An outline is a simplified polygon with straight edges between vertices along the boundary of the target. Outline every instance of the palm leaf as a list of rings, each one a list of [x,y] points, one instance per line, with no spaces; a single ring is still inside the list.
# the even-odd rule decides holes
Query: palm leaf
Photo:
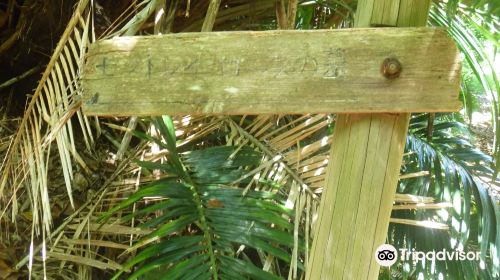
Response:
[[[486,264],[486,269],[481,269],[478,262],[463,262],[455,261],[437,262],[432,270],[428,264],[420,262],[416,265],[401,264],[401,272],[408,277],[422,272],[432,278],[440,273],[451,278],[472,278],[479,273],[483,279],[489,279],[498,273],[498,245],[500,241],[498,234],[498,226],[499,213],[496,204],[488,194],[485,184],[479,180],[480,176],[491,176],[492,170],[487,167],[491,161],[490,157],[475,149],[464,136],[467,129],[460,123],[446,120],[447,115],[438,115],[432,140],[427,140],[425,127],[427,120],[428,114],[421,114],[413,117],[410,122],[410,131],[407,142],[406,149],[411,153],[403,167],[404,172],[414,172],[418,170],[424,170],[429,171],[431,176],[420,177],[401,181],[398,191],[410,194],[434,197],[452,205],[448,210],[439,210],[438,214],[424,210],[416,212],[398,211],[393,211],[393,217],[407,219],[426,219],[448,223],[451,231],[437,231],[430,229],[410,229],[404,226],[392,224],[389,233],[389,242],[397,247],[425,251],[440,250],[444,248],[448,250],[481,251],[481,260]]]
[[[483,44],[475,33],[483,34],[486,38],[493,36],[489,30],[480,26],[477,22],[487,24],[491,20],[492,29],[495,30],[495,25],[498,26],[498,15],[493,15],[491,19],[486,15],[482,15],[478,12],[467,12],[464,7],[458,7],[454,8],[451,17],[446,12],[446,6],[443,4],[436,4],[434,9],[430,10],[430,22],[435,25],[446,27],[449,33],[454,39],[464,56],[467,63],[482,87],[485,93],[490,96],[492,102],[491,106],[492,122],[495,129],[494,153],[496,156],[497,163],[500,155],[500,124],[498,120],[500,113],[499,101],[500,85],[494,63],[494,58],[489,56]],[[469,101],[472,93],[465,92],[465,102],[466,108],[470,106],[471,101]],[[499,40],[492,40],[495,44]],[[491,75],[491,79],[486,78]]]
[[[81,113],[79,100],[80,88],[78,80],[85,52],[92,36],[90,25],[91,18],[87,0],[81,0],[78,4],[72,17],[69,22],[31,99],[1,168],[0,195],[3,209],[11,208],[13,217],[17,214],[19,194],[25,191],[29,194],[32,203],[31,208],[36,234],[40,233],[40,224],[43,231],[49,233],[52,222],[48,190],[47,173],[53,167],[49,165],[51,154],[51,143],[55,140],[59,156],[59,163],[62,170],[67,192],[72,206],[74,205],[72,196],[73,162],[82,161],[75,147],[74,124],[69,121],[73,115],[77,115],[85,145],[89,150],[93,142],[93,134],[90,128],[89,120]]]
[[[16,133],[11,142],[0,169],[0,205],[2,209],[0,219],[5,219],[4,214],[10,210],[12,217],[16,216],[19,208],[17,204],[23,195],[29,194],[33,226],[31,247],[34,248],[33,235],[42,233],[42,244],[36,247],[36,251],[47,250],[45,237],[55,237],[51,233],[52,217],[49,191],[48,174],[53,170],[62,169],[64,181],[71,206],[74,207],[72,192],[73,178],[75,163],[90,177],[90,170],[80,155],[81,149],[76,147],[84,146],[89,152],[94,144],[94,134],[90,120],[82,114],[81,109],[79,76],[83,67],[84,57],[88,46],[96,37],[93,30],[93,8],[88,0],[81,0],[76,7],[74,13],[67,26],[31,99]],[[80,267],[85,267],[88,261],[82,261],[81,256],[69,255],[74,249],[70,243],[65,253],[52,255],[52,260],[60,258],[62,267],[67,260],[80,260]],[[130,29],[139,28],[148,18],[148,14],[141,12],[134,16],[131,11],[123,17],[131,20]],[[154,1],[147,0],[141,4],[151,14],[150,6]],[[57,145],[58,161],[53,160],[53,141]],[[76,127],[80,128],[79,136],[82,139],[80,143],[74,135]],[[33,264],[33,252],[28,260],[31,273]],[[27,262],[27,256],[15,266],[19,267]],[[95,131],[100,132],[99,122],[95,119]],[[75,234],[81,234],[82,227]],[[46,269],[44,256],[44,276]],[[78,124],[71,121],[77,118]],[[128,30],[126,25],[122,30]]]
[[[237,247],[243,245],[248,249],[252,248],[274,256],[288,263],[291,259],[290,254],[282,248],[293,248],[295,239],[287,232],[294,230],[289,222],[292,212],[281,204],[276,195],[269,192],[255,191],[244,192],[241,188],[229,185],[247,169],[260,163],[261,156],[250,148],[237,148],[229,146],[214,147],[185,153],[180,156],[176,153],[176,139],[172,121],[168,118],[155,118],[154,122],[164,139],[164,146],[169,148],[168,170],[174,170],[175,178],[162,179],[142,188],[105,214],[101,219],[109,219],[113,214],[130,206],[148,197],[155,197],[161,201],[124,217],[125,221],[138,216],[148,216],[161,210],[162,214],[152,218],[142,226],[154,229],[128,251],[147,246],[125,265],[122,271],[135,267],[137,268],[130,278],[135,278],[153,271],[162,271],[162,275],[201,279],[243,279],[247,277],[258,279],[274,279],[273,275],[260,269],[249,261],[238,257]],[[190,234],[179,234],[187,230]]]

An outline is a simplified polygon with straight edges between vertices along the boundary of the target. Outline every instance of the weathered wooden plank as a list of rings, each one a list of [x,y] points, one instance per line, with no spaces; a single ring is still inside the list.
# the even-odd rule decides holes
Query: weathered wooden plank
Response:
[[[330,113],[455,111],[460,107],[458,98],[460,63],[457,49],[444,30],[428,28],[375,28],[339,30],[191,33],[158,36],[117,38],[99,42],[91,46],[88,53],[82,81],[84,92],[84,111],[90,115],[218,114],[301,113]],[[381,74],[382,63],[387,58],[396,58],[403,67],[398,78],[388,79]]]

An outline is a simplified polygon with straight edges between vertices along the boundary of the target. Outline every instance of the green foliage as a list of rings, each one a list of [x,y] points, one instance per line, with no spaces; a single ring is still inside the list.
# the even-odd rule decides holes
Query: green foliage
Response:
[[[401,181],[398,192],[433,197],[440,201],[449,202],[454,206],[447,211],[442,209],[436,214],[435,210],[413,211],[393,211],[393,217],[417,220],[436,220],[449,223],[450,232],[425,228],[417,228],[401,225],[391,225],[387,241],[398,248],[414,249],[419,251],[448,250],[481,251],[481,259],[485,264],[485,269],[481,269],[479,262],[465,261],[438,261],[434,264],[419,262],[415,266],[411,261],[400,265],[397,270],[404,278],[415,277],[422,273],[425,277],[434,279],[441,273],[445,279],[476,279],[476,274],[482,279],[495,279],[499,272],[499,262],[500,226],[497,221],[500,217],[498,206],[492,197],[488,195],[487,189],[479,176],[491,177],[492,171],[488,167],[492,159],[474,147],[467,139],[467,128],[463,124],[450,120],[449,115],[437,115],[432,138],[427,140],[427,128],[428,114],[422,114],[412,117],[410,124],[410,130],[406,146],[407,152],[412,154],[405,159],[402,173],[410,173],[420,171],[430,171],[430,176]]]
[[[454,39],[462,53],[464,60],[461,92],[465,116],[456,114],[442,114],[437,116],[432,131],[432,137],[428,136],[429,114],[416,115],[412,118],[406,148],[410,155],[404,159],[403,173],[411,173],[419,171],[429,171],[431,175],[401,181],[397,192],[432,197],[441,202],[450,202],[453,207],[443,210],[393,211],[393,217],[414,220],[430,220],[448,223],[451,230],[446,231],[395,224],[391,224],[388,236],[388,242],[400,248],[415,249],[419,251],[446,250],[480,251],[481,255],[481,262],[471,261],[436,261],[436,263],[422,262],[415,263],[411,261],[400,263],[389,271],[383,269],[380,279],[432,279],[437,279],[440,275],[447,279],[498,279],[500,272],[500,211],[498,201],[488,193],[485,181],[495,180],[498,169],[500,144],[499,101],[499,84],[494,60],[500,42],[497,31],[499,22],[500,2],[479,0],[465,1],[454,0],[444,3],[435,1],[430,13],[429,21],[432,25],[446,27],[450,35]],[[486,96],[490,101],[492,120],[495,131],[493,158],[480,151],[470,143],[470,136],[464,117],[471,121],[473,112],[481,111]]]
[[[154,140],[169,150],[168,163],[163,164],[147,162],[138,162],[142,167],[167,171],[169,176],[146,185],[102,216],[101,220],[106,221],[119,211],[130,208],[134,203],[139,203],[147,198],[155,197],[156,202],[148,204],[136,211],[122,217],[120,221],[127,221],[133,218],[139,218],[142,222],[141,227],[151,229],[151,233],[140,239],[128,252],[140,248],[142,249],[125,264],[123,270],[116,274],[114,280],[126,271],[132,270],[129,279],[140,277],[151,279],[158,275],[163,279],[281,279],[279,277],[261,269],[255,257],[249,257],[260,252],[273,256],[287,264],[291,261],[290,252],[294,245],[293,226],[289,221],[294,216],[290,209],[284,207],[275,194],[259,191],[244,191],[231,183],[260,162],[262,156],[249,147],[237,148],[230,146],[222,146],[193,151],[181,154],[177,152],[174,125],[169,117],[154,118],[153,122],[163,138]],[[301,244],[299,250],[305,250]],[[149,140],[145,135],[141,136]]]
[[[498,80],[497,73],[498,69],[494,64],[494,54],[492,55],[488,48],[497,48],[499,43],[498,36],[494,31],[497,30],[499,22],[499,5],[488,1],[473,1],[469,6],[459,5],[457,0],[448,2],[448,5],[442,4],[436,4],[430,12],[430,23],[437,26],[446,27],[449,33],[453,38],[457,44],[463,55],[467,64],[467,68],[471,70],[477,81],[479,81],[482,90],[492,101],[491,107],[492,121],[495,131],[495,141],[494,150],[496,170],[494,176],[495,178],[499,167],[498,163],[500,155],[500,122],[496,121],[500,118],[500,106],[499,102],[500,84]],[[470,74],[465,70],[466,77],[462,86],[462,95],[467,114],[471,116],[472,112],[476,106],[474,104],[478,92],[469,87],[470,83]],[[483,7],[485,10],[478,9]]]

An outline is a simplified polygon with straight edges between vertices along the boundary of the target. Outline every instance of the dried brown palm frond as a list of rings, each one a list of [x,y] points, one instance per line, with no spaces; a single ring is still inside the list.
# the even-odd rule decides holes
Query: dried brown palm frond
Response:
[[[103,182],[93,182],[83,194],[82,203],[77,209],[64,214],[64,221],[50,234],[49,239],[53,241],[48,244],[42,242],[33,248],[31,253],[23,258],[14,266],[19,269],[29,262],[33,264],[32,272],[39,275],[44,267],[57,268],[60,274],[68,273],[67,266],[73,267],[71,273],[78,273],[78,279],[91,279],[90,274],[92,267],[102,270],[109,269],[115,269],[119,267],[114,260],[99,254],[98,249],[102,247],[122,248],[127,244],[129,234],[142,234],[139,229],[125,226],[115,225],[102,227],[96,226],[95,217],[113,201],[121,198],[122,193],[131,193],[134,189],[129,187],[128,182],[120,183],[119,177],[126,173],[130,169],[131,159],[138,157],[146,145],[141,145],[136,152],[131,154],[129,158],[124,159],[111,173],[106,174],[107,180]],[[124,235],[125,242],[120,246],[117,242],[106,242],[102,241],[102,236],[113,236]],[[41,259],[48,262],[42,266],[37,262],[39,254],[45,250],[48,259]],[[114,247],[109,244],[116,243]],[[86,242],[77,242],[82,240]]]
[[[331,136],[327,131],[332,120],[327,116],[321,115],[309,116],[311,115],[288,117],[262,115],[253,118],[250,122],[245,122],[244,118],[238,123],[228,117],[224,119],[230,131],[227,142],[232,145],[249,145],[259,150],[265,154],[265,158],[261,166],[248,173],[244,177],[253,176],[253,188],[262,187],[262,182],[272,182],[273,187],[279,186],[280,190],[288,193],[288,205],[296,210],[304,208],[301,204],[295,206],[301,195],[305,195],[314,202],[321,193],[324,186],[327,166],[330,159],[329,154],[331,144]],[[434,203],[434,199],[427,197],[421,197],[402,194],[396,194],[395,201],[395,210],[444,209],[450,206],[445,203]],[[416,221],[412,223],[406,220],[390,219],[394,223],[403,223],[418,226],[446,229],[443,225]],[[401,175],[400,180],[430,175],[428,171]],[[315,216],[316,206],[308,209]],[[300,218],[301,212],[296,212]],[[313,226],[309,230],[313,230]]]
[[[325,115],[289,117],[285,117],[265,115],[261,115],[254,118],[250,123],[244,125],[244,118],[238,123],[229,118],[224,119],[230,131],[227,141],[229,145],[249,145],[263,152],[266,156],[261,171],[255,172],[253,184],[263,180],[269,180],[282,185],[290,178],[294,180],[308,192],[313,193],[309,173],[314,173],[318,176],[323,175],[328,156],[329,138],[324,132],[331,121]]]
[[[57,46],[31,99],[20,124],[0,168],[1,175],[0,182],[0,208],[4,214],[9,210],[11,217],[15,217],[19,208],[17,204],[20,193],[29,194],[35,234],[40,234],[40,225],[46,233],[50,233],[52,218],[49,199],[47,178],[49,170],[56,169],[62,170],[67,193],[72,207],[74,203],[72,195],[73,176],[75,163],[80,165],[84,170],[88,170],[77,147],[83,146],[90,151],[94,141],[93,124],[81,111],[79,76],[84,62],[84,57],[87,47],[95,38],[91,1],[87,0],[80,0]],[[159,1],[155,0],[146,0],[137,5],[135,10],[125,11],[123,17],[127,22],[116,34],[133,35],[150,16]],[[51,158],[51,154],[55,149],[59,155],[59,161],[60,167],[50,166],[54,162]],[[100,130],[98,122],[96,118],[95,129]],[[75,139],[82,139],[82,145]],[[77,118],[78,124],[72,120]],[[0,219],[4,218],[3,214]]]
[[[61,170],[72,209],[76,206],[72,193],[76,184],[75,171],[75,164],[79,164],[82,170],[89,170],[80,154],[83,145],[89,152],[94,143],[94,134],[89,120],[81,112],[79,77],[84,61],[84,57],[87,47],[94,39],[92,5],[93,1],[81,0],[76,7],[73,14],[29,103],[18,129],[8,147],[7,155],[1,166],[0,193],[0,219],[6,223],[15,220],[19,207],[17,201],[28,196],[24,201],[30,204],[24,211],[29,214],[29,219],[32,224],[32,232],[30,254],[21,260],[15,267],[19,268],[29,261],[30,272],[37,268],[32,265],[39,251],[48,251],[47,239],[60,238],[59,233],[69,223],[64,221],[52,235],[50,229],[53,217],[51,201],[49,197],[49,184],[49,170]],[[68,245],[65,250],[58,252],[53,245],[49,251],[53,254],[42,253],[43,275],[46,275],[46,258],[59,259],[62,266],[67,261],[79,262],[78,271],[80,276],[87,275],[87,265],[101,267],[102,263],[92,261],[93,256],[83,254],[72,256],[73,245]],[[142,10],[125,13],[124,18],[128,21],[119,32],[131,35],[139,29],[149,17],[159,1],[155,0],[145,0],[140,6]],[[78,213],[82,211],[82,206],[67,219],[78,217]],[[35,240],[34,236],[43,233],[41,242]],[[53,160],[56,151],[60,160]],[[96,118],[96,130],[100,130],[99,124]],[[74,233],[84,230],[79,227]],[[9,213],[13,219],[6,219]],[[119,167],[116,172],[124,172]],[[78,123],[72,122],[78,118]],[[90,200],[83,204],[87,206]],[[57,152],[53,147],[57,145]],[[81,143],[76,139],[82,139]]]
[[[73,170],[73,162],[80,160],[75,143],[76,124],[69,121],[74,113],[77,116],[81,135],[88,150],[92,146],[94,139],[89,120],[79,110],[79,96],[80,90],[78,79],[85,52],[92,37],[92,29],[90,28],[91,16],[88,0],[81,0],[76,7],[75,11],[67,26],[31,99],[1,167],[0,192],[0,204],[3,211],[10,208],[12,217],[16,216],[18,207],[17,202],[21,193],[28,194],[31,205],[32,219],[35,233],[40,234],[40,225],[42,231],[49,233],[52,222],[48,190],[47,174],[49,169],[52,142],[55,141],[67,191],[72,206],[73,204],[72,192]]]

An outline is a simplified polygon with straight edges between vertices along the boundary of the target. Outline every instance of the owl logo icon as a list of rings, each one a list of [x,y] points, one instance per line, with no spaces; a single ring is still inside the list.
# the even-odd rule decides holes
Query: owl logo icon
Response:
[[[383,244],[379,246],[375,252],[375,258],[378,264],[382,266],[387,267],[393,265],[397,260],[397,251],[395,247],[389,244]]]

